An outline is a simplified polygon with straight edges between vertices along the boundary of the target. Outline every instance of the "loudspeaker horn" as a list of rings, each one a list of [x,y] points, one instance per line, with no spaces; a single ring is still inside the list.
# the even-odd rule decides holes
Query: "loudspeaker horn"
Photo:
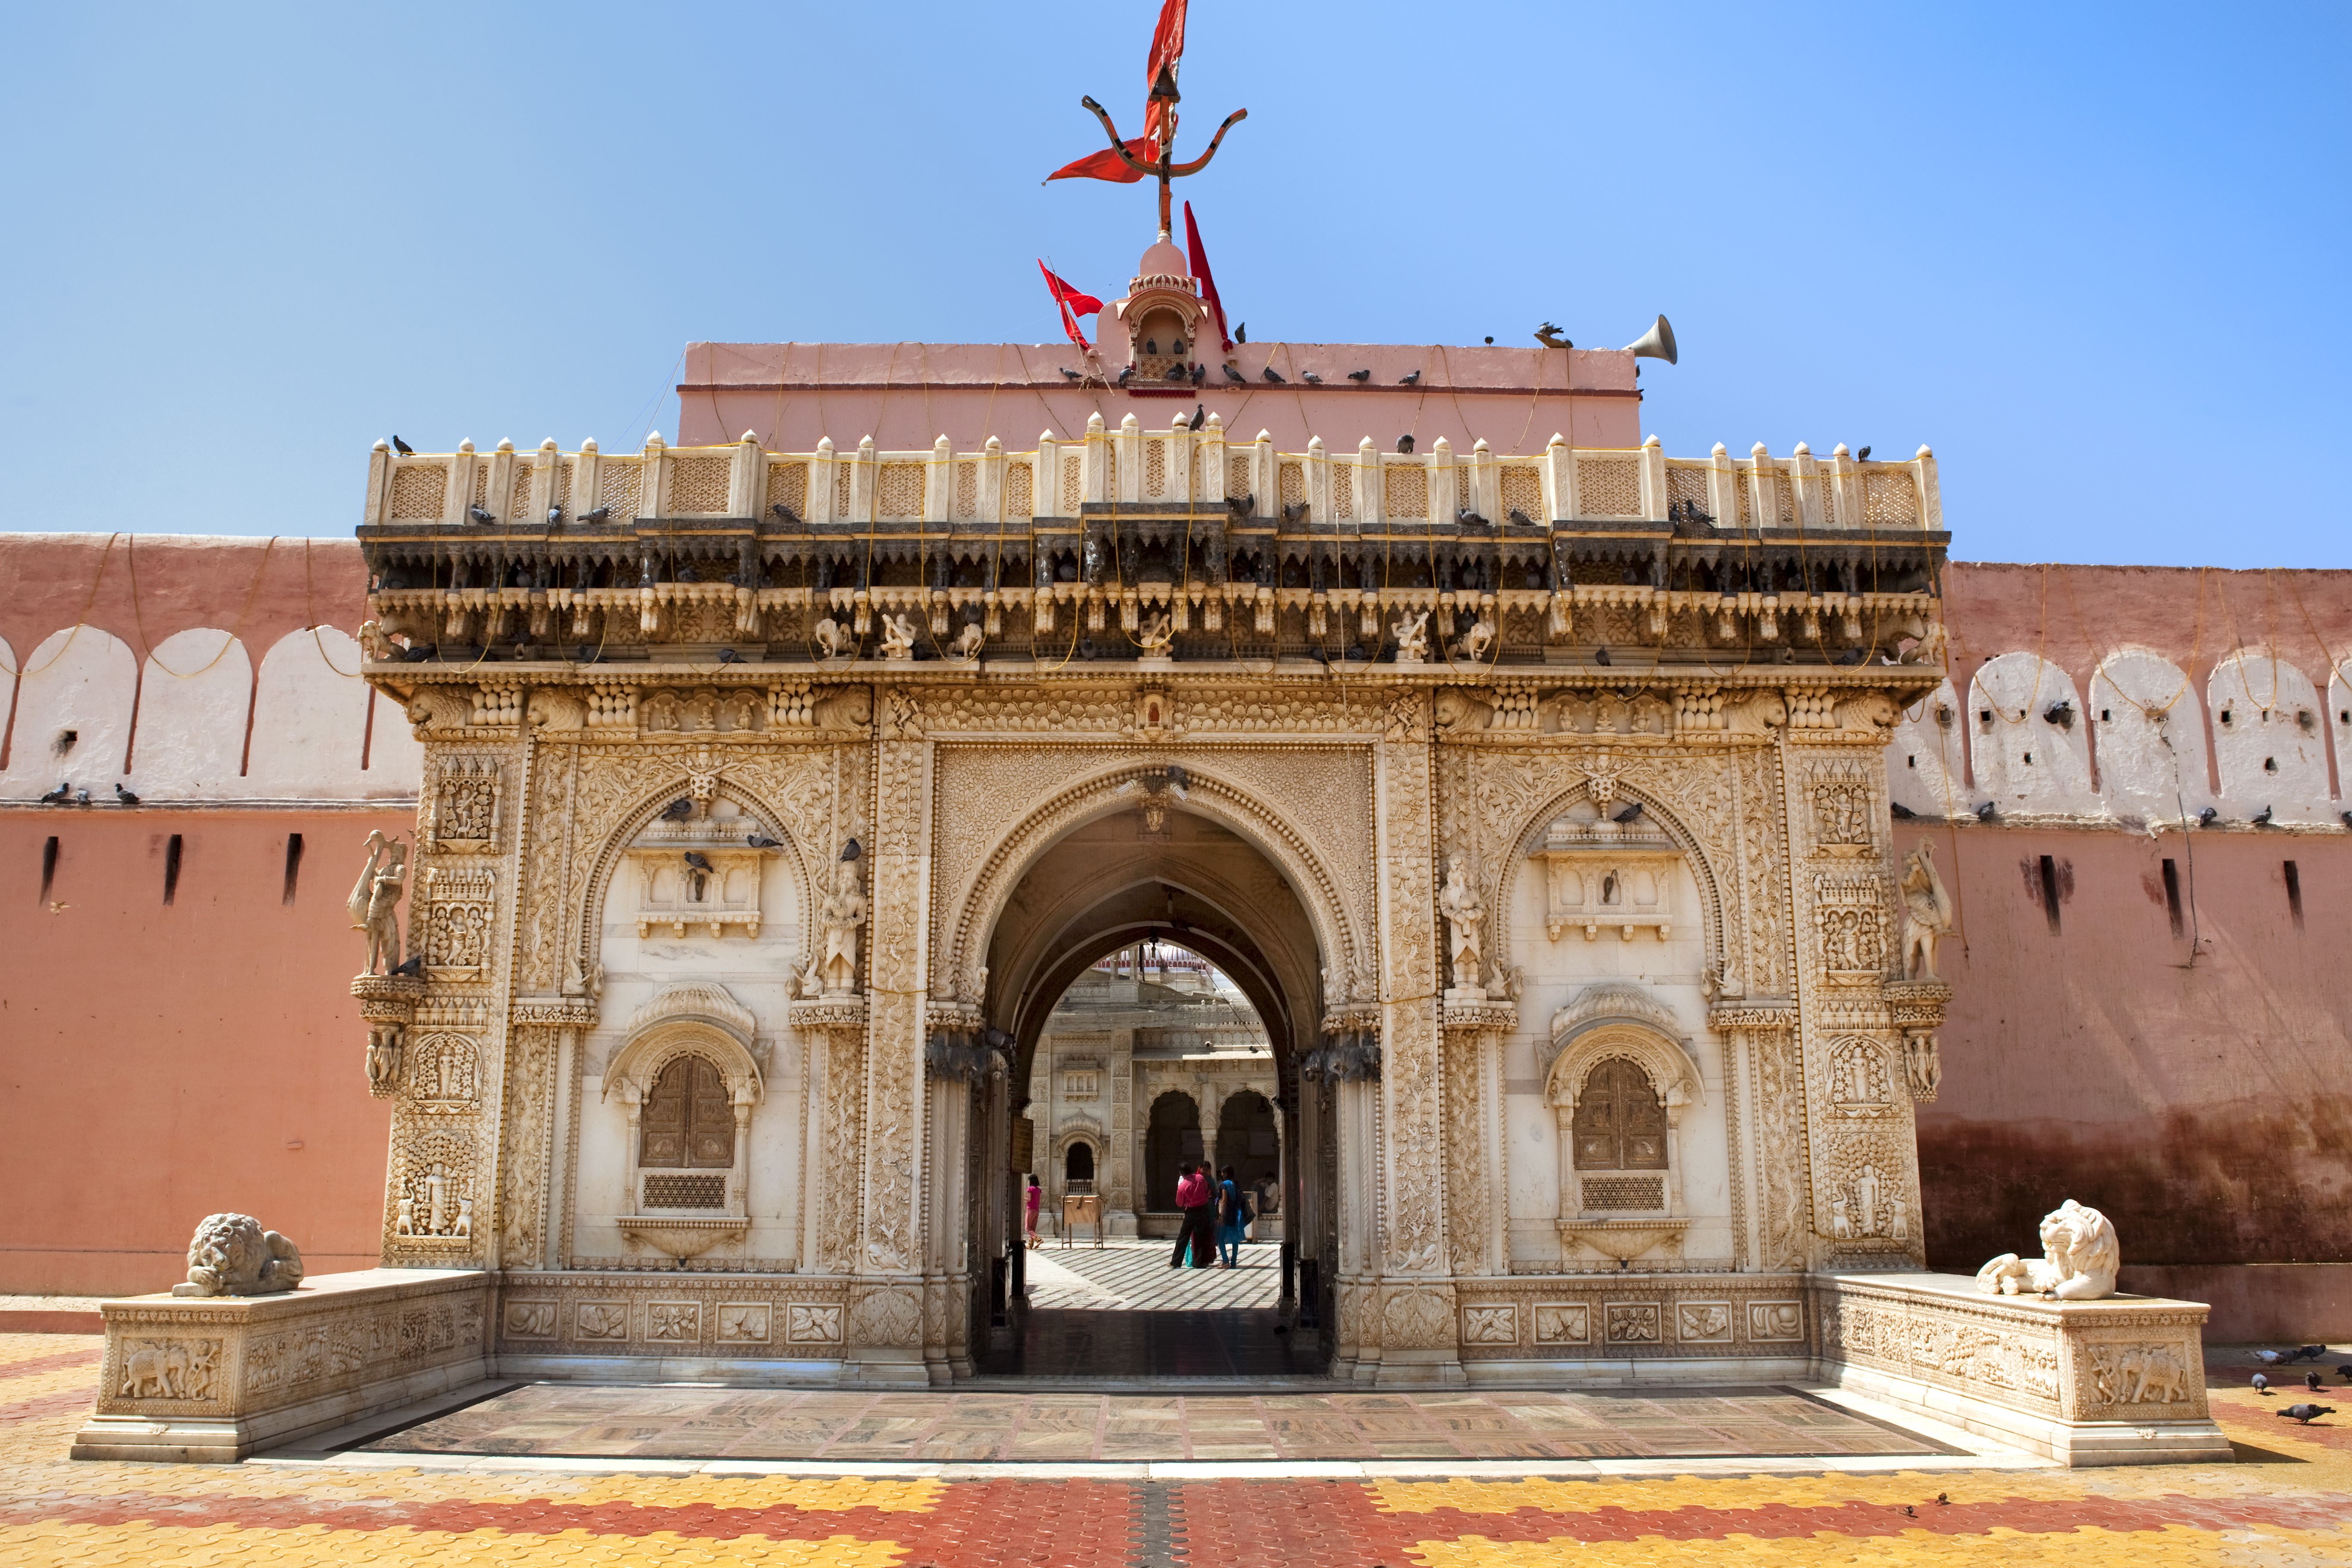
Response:
[[[1666,318],[1661,313],[1652,328],[1625,350],[1635,356],[1660,359],[1670,364],[1677,363],[1677,350],[1673,331]]]

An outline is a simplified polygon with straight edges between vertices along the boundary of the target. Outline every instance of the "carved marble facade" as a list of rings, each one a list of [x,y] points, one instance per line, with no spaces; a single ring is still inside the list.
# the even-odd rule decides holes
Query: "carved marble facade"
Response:
[[[462,453],[436,459],[502,494],[562,477],[576,510],[625,468],[644,518],[689,491],[721,505],[656,551],[614,523],[610,558],[584,554],[589,519],[506,545],[488,590],[493,546],[461,521],[380,520],[364,528],[383,641],[367,676],[405,710],[427,759],[410,881],[419,974],[362,977],[369,1088],[394,1105],[383,1261],[498,1271],[497,1342],[514,1364],[690,1353],[722,1373],[788,1365],[868,1382],[952,1381],[1007,1310],[999,1265],[1016,1229],[1014,1118],[1047,1107],[1029,1152],[1059,1190],[1073,1140],[1089,1138],[1107,1207],[1148,1217],[1150,1107],[1165,1092],[1258,1093],[1274,1110],[1284,1230],[1338,1370],[1370,1383],[1452,1383],[1500,1360],[1800,1354],[1816,1340],[1807,1270],[1917,1270],[1923,1259],[1911,1106],[1933,1089],[1942,984],[1905,977],[1906,915],[1882,765],[1891,725],[1940,675],[1901,656],[1930,644],[1940,531],[1857,527],[1838,539],[1843,595],[1700,592],[1691,529],[1706,533],[1708,582],[1779,582],[1827,558],[1664,514],[1666,460],[1644,447],[1642,521],[1601,527],[1557,510],[1580,457],[1465,458],[1458,493],[1546,510],[1484,538],[1384,519],[1376,453],[1341,481],[1305,458],[1303,514],[1281,510],[1293,457],[1231,447],[1262,486],[1158,502],[1124,493],[1138,450],[1198,476],[1228,476],[1223,431],[1122,432],[1017,458],[1038,516],[977,519],[945,553],[924,542],[923,465],[728,449],[615,457]],[[1161,939],[1200,953],[1240,984],[1264,1043],[1232,1074],[1050,1026],[1055,1002],[1103,955]],[[852,577],[818,531],[893,500],[915,509],[874,529],[899,555]],[[770,522],[759,497],[794,463],[812,514]],[[1420,663],[1380,644],[1396,616],[1434,618]],[[520,658],[458,659],[449,643],[524,637]],[[1316,532],[1345,486],[1361,538]],[[1737,501],[1731,469],[1706,464],[1698,493]],[[979,494],[999,500],[1011,458],[992,448]],[[1860,563],[1884,557],[1901,575],[1864,594]],[[1366,565],[1402,549],[1419,564],[1384,576]],[[379,455],[380,481],[419,460]]]

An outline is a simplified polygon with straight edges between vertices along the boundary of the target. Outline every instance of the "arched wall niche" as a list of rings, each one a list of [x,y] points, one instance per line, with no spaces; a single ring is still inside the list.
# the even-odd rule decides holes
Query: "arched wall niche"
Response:
[[[1905,710],[1894,729],[1885,753],[1890,797],[1918,816],[1956,817],[1969,811],[1960,704],[1948,679],[1931,693]]]
[[[2100,816],[2105,810],[2093,784],[2081,696],[2064,669],[2035,653],[2013,650],[1985,661],[1970,678],[1965,721],[1977,794],[1990,797],[2000,810]]]
[[[22,657],[14,696],[15,710],[6,770],[0,776],[10,795],[43,793],[69,779],[76,790],[90,788],[94,799],[111,800],[111,784],[121,777],[131,742],[140,666],[128,644],[93,626],[75,626],[52,634]],[[63,735],[69,730],[75,738],[60,751]],[[23,786],[37,783],[40,790],[28,792]]]
[[[2326,713],[2312,680],[2295,665],[2262,649],[2242,647],[2216,664],[2208,680],[2208,700],[2222,808],[2227,816],[2245,818],[2269,809],[2272,822],[2333,825],[2326,751]]]
[[[982,1001],[991,940],[1007,904],[1036,860],[1066,836],[1097,819],[1137,808],[1150,791],[1165,784],[1163,768],[1129,763],[1078,779],[1045,801],[997,842],[966,888],[951,894],[956,913],[942,976],[951,976],[956,996],[964,1001]],[[1213,763],[1186,762],[1183,795],[1163,794],[1168,808],[1214,821],[1251,846],[1283,876],[1314,929],[1324,976],[1349,994],[1322,996],[1324,1006],[1347,1000],[1375,973],[1371,956],[1340,893],[1340,884],[1299,831],[1251,792],[1216,776]]]
[[[1558,794],[1532,813],[1511,845],[1502,867],[1486,866],[1482,873],[1489,922],[1488,953],[1499,956],[1512,952],[1513,914],[1519,877],[1543,874],[1531,857],[1552,823],[1571,807],[1588,802],[1602,807],[1637,802],[1685,860],[1699,891],[1699,917],[1706,973],[1720,973],[1724,956],[1725,911],[1721,879],[1697,838],[1681,820],[1677,812],[1658,795],[1621,778],[1614,781],[1607,802],[1595,801],[1589,779]]]
[[[605,910],[627,852],[666,805],[692,791],[690,782],[682,775],[640,797],[601,846],[588,880],[585,906],[568,956],[583,974],[593,974],[599,966]],[[755,829],[782,844],[777,853],[791,869],[799,895],[798,929],[805,935],[817,930],[816,907],[822,896],[809,855],[799,836],[785,826],[785,816],[747,788],[723,777],[713,789],[712,799],[725,799],[739,807],[748,821],[747,832]]]
[[[2206,730],[2202,702],[2194,679],[2170,659],[2144,648],[2126,648],[2104,659],[2091,677],[2086,718],[2093,723],[2101,794],[2115,813],[2149,820],[2189,818],[2211,800],[2205,748]]]

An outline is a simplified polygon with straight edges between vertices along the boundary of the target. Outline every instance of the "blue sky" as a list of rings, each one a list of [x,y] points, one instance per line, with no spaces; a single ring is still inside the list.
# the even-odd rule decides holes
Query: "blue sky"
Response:
[[[1629,342],[1660,310],[1674,319],[1684,363],[1648,371],[1645,419],[1672,454],[1869,443],[1884,457],[1933,445],[1961,559],[2347,567],[2347,47],[2352,12],[2338,6],[1250,5],[1194,0],[1185,77],[1187,153],[1232,106],[1252,112],[1192,189],[1227,304],[1259,340],[1520,342],[1545,318],[1584,344]],[[674,435],[677,356],[690,339],[1045,342],[1057,335],[1032,258],[1108,298],[1150,237],[1150,188],[1039,179],[1099,142],[1082,92],[1134,120],[1155,0],[1072,6],[15,6],[0,54],[5,315],[0,331],[0,528],[337,534],[356,521],[367,446],[394,430],[420,447]]]

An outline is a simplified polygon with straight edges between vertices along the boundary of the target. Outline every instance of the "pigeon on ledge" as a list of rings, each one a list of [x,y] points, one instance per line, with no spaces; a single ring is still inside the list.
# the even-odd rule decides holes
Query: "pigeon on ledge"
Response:
[[[2282,1418],[2292,1418],[2306,1426],[2315,1418],[2334,1414],[2334,1407],[2307,1403],[2299,1403],[2274,1413]]]
[[[665,806],[659,815],[661,819],[672,821],[684,821],[692,815],[693,803],[690,797],[678,797]]]

